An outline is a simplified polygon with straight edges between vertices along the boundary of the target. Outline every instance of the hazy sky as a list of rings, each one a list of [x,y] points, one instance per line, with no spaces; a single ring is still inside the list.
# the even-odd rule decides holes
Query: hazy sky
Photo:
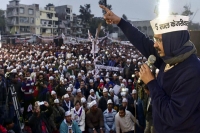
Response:
[[[156,17],[155,16],[154,11],[156,3],[157,0],[107,0],[107,3],[112,5],[113,10],[117,15],[122,16],[122,14],[125,14],[128,18],[129,19],[137,21],[140,20],[151,20]],[[32,4],[37,3],[35,4],[40,4],[40,7],[44,7],[47,3],[52,3],[56,6],[63,5],[72,5],[73,7],[73,13],[79,14],[79,9],[80,5],[89,4],[91,4],[91,8],[92,12],[95,16],[102,16],[102,12],[100,8],[98,6],[98,1],[100,0],[21,0],[21,4]],[[195,22],[199,22],[200,24],[200,0],[169,0],[170,4],[170,10],[173,12],[177,12],[179,13],[183,11],[183,7],[186,3],[191,5],[191,10],[195,12],[197,11],[196,15],[193,20]],[[6,6],[9,2],[9,0],[0,0],[1,1],[0,8],[1,9],[5,10]]]

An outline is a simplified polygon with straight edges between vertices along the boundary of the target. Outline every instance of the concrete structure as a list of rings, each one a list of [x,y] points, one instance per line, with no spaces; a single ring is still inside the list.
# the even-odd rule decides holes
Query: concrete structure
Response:
[[[150,24],[150,20],[145,20],[147,21],[128,21],[132,24],[142,32],[150,38],[153,39],[153,34],[154,36],[153,31]],[[123,35],[123,33],[120,28],[119,28],[115,25],[113,25],[114,29],[114,32],[118,33],[119,36]]]
[[[57,13],[59,23],[58,28],[58,34],[64,33],[66,35],[70,35],[71,33],[71,23],[73,20],[73,15],[72,10],[73,12],[73,7],[70,5],[62,5],[64,6],[59,6],[55,7],[56,15]]]
[[[12,34],[16,34],[31,33],[36,33],[35,23],[36,17],[36,12],[40,11],[39,10],[39,6],[38,4],[26,5],[18,3],[21,1],[17,0],[11,0],[7,6],[6,18],[6,22],[7,26],[6,25],[6,30]]]
[[[83,26],[82,23],[82,19],[80,18],[75,14],[73,14],[73,22],[71,24],[71,30],[72,32],[71,33],[73,37],[81,37],[82,35],[82,30]]]
[[[40,14],[36,14],[40,17],[39,18],[38,20],[37,18],[36,27],[38,27],[38,29],[37,34],[39,31],[41,35],[45,36],[49,36],[58,35],[58,17],[56,15],[55,7],[53,6],[48,6],[50,7],[46,7],[43,9],[38,10],[40,11]]]
[[[145,20],[147,21],[131,21],[132,24],[136,27],[147,36],[152,39],[153,39],[153,36],[154,34],[150,24],[150,20]]]

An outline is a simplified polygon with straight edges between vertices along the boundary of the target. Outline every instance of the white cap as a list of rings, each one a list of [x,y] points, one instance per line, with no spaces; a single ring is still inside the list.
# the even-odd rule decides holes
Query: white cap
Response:
[[[78,76],[82,76],[82,74],[80,73],[78,73]]]
[[[132,80],[130,79],[128,79],[128,82],[132,82]]]
[[[71,88],[69,87],[65,90],[67,91],[71,91]]]
[[[109,82],[110,81],[109,78],[106,78],[106,81]]]
[[[89,105],[90,108],[97,104],[96,100],[93,100]]]
[[[54,70],[54,73],[58,73],[57,69],[55,72]]]
[[[118,75],[116,74],[112,75],[116,77]]]
[[[30,84],[26,84],[26,86],[30,86]]]
[[[69,98],[69,96],[70,95],[66,94],[65,93],[64,98]]]
[[[113,103],[111,99],[110,98],[107,102],[107,104],[112,104]]]
[[[122,76],[119,76],[120,81],[122,78],[123,80]]]
[[[55,91],[51,91],[51,95],[53,95],[57,93]]]
[[[100,82],[104,82],[102,78],[100,81]]]
[[[77,93],[80,93],[81,91],[80,87],[78,90],[77,88]]]
[[[123,98],[122,102],[126,102],[127,103],[128,102],[126,98]]]
[[[137,92],[138,91],[134,89],[134,91],[133,89],[131,94],[136,94]]]
[[[123,79],[122,82],[126,82],[126,79]]]
[[[163,17],[158,17],[155,19],[151,21],[150,22],[151,26],[153,30],[154,34],[162,34],[176,31],[187,30],[188,28],[189,18],[188,16],[178,15],[170,15],[164,18],[166,19],[161,18]]]
[[[73,88],[73,85],[71,84],[68,85],[70,86],[68,87]]]
[[[65,114],[65,116],[70,116],[71,114],[71,112],[70,111],[66,111]]]
[[[59,103],[59,101],[60,100],[56,99],[55,98],[54,103]]]
[[[19,75],[23,75],[21,71],[19,74]]]
[[[114,92],[113,88],[110,88],[109,91],[110,93],[114,93]]]
[[[136,62],[136,59],[133,59],[133,62]]]
[[[81,70],[81,73],[84,73],[84,70]]]
[[[105,88],[104,87],[103,92],[108,92],[107,88]]]
[[[85,103],[86,101],[85,97],[82,97],[81,99],[81,103]]]
[[[92,90],[91,88],[90,93],[94,92],[93,88]]]
[[[94,82],[93,79],[90,79],[89,82],[92,83]]]
[[[55,77],[51,76],[50,75],[49,80],[53,80],[54,78]]]
[[[127,59],[127,62],[131,62],[131,60],[129,59]]]
[[[17,71],[18,70],[14,69],[10,72],[13,73],[17,73]]]

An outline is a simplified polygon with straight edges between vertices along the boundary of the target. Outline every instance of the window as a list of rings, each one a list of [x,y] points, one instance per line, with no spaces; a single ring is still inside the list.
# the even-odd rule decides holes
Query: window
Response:
[[[65,11],[67,12],[65,13],[70,13],[70,9],[68,8],[67,7]]]
[[[33,24],[34,24],[34,18],[30,18],[30,23]]]
[[[23,14],[24,12],[24,8],[20,7],[20,13]]]
[[[20,29],[21,32],[30,32],[30,27],[26,26],[21,26]]]
[[[29,9],[29,15],[33,15],[33,9]]]
[[[53,13],[48,13],[46,14],[48,19],[52,19]]]
[[[29,18],[27,17],[20,17],[20,23],[29,23]]]

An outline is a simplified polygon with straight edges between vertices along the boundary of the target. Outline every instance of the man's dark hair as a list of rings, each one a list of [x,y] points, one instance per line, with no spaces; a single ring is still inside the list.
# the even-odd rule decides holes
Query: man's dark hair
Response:
[[[13,123],[12,119],[8,119],[10,118],[6,119],[5,120],[3,125],[6,127],[8,125]]]
[[[43,73],[39,73],[38,78],[41,76],[43,76],[44,78],[44,74]]]
[[[119,108],[119,111],[122,110],[125,112],[125,107],[123,107],[122,104]]]
[[[78,99],[75,103],[75,106],[78,102],[81,106],[81,103]]]

